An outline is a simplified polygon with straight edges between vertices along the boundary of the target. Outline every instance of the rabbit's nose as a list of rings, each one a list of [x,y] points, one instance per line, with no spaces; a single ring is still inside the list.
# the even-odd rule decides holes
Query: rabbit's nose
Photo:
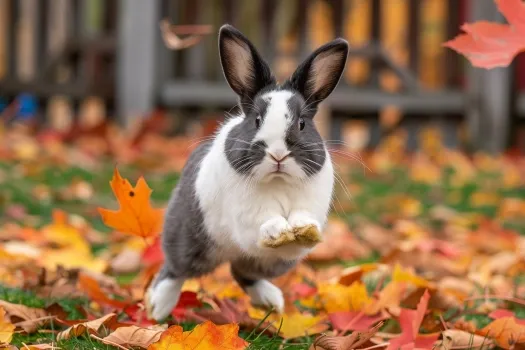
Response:
[[[283,161],[289,156],[291,152],[290,151],[282,150],[277,150],[272,152],[268,151],[269,156],[278,163]]]

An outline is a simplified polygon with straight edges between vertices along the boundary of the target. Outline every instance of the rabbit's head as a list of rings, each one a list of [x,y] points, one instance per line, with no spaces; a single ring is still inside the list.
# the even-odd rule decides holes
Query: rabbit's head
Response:
[[[238,95],[244,118],[229,133],[225,143],[225,153],[229,163],[238,173],[248,175],[262,181],[269,181],[275,178],[280,178],[289,181],[305,180],[321,171],[327,160],[327,153],[321,137],[314,124],[318,104],[328,97],[337,85],[344,70],[348,52],[348,43],[342,39],[337,39],[322,46],[315,51],[301,63],[289,79],[282,84],[278,84],[269,67],[252,44],[241,32],[229,25],[225,25],[220,28],[219,39],[220,59],[225,77],[231,88]]]

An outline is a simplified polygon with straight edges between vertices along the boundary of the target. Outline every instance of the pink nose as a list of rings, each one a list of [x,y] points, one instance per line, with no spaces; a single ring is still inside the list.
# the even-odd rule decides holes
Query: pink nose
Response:
[[[278,163],[284,161],[290,154],[290,152],[288,151],[280,151],[276,152],[268,152],[269,156]]]

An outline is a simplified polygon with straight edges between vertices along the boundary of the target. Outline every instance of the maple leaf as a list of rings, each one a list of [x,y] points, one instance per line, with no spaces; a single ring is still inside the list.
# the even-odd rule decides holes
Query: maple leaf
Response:
[[[499,346],[506,349],[510,349],[514,348],[516,344],[520,344],[525,343],[525,324],[520,324],[516,322],[516,318],[512,317],[504,317],[495,320],[479,331],[478,334],[494,339]]]
[[[47,313],[42,309],[28,307],[24,305],[17,304],[13,304],[5,301],[0,300],[0,308],[4,308],[3,309],[9,318],[26,332],[31,333],[35,332],[40,326],[44,325],[47,321],[54,317],[47,317]]]
[[[152,344],[148,347],[148,350],[176,350],[181,349],[198,350],[226,349],[231,350],[244,349],[250,344],[238,336],[239,326],[236,324],[216,325],[210,321],[205,321],[207,322],[197,325],[193,330],[184,332],[182,328],[178,325],[172,326],[162,333],[159,341]]]
[[[414,348],[419,348],[430,349],[439,336],[438,334],[419,335],[419,329],[423,320],[427,308],[430,295],[426,290],[421,298],[416,310],[402,309],[399,317],[399,321],[402,331],[401,335],[395,338],[391,339],[387,350],[396,350],[408,346]]]
[[[122,346],[126,346],[146,348],[150,345],[160,340],[161,334],[165,331],[162,329],[155,329],[143,328],[134,325],[126,327],[121,327],[117,329],[113,332],[101,340],[106,344],[111,345],[117,344]]]
[[[365,315],[363,312],[350,312],[347,311],[343,312],[339,312],[331,313],[328,315],[331,323],[334,328],[341,331],[346,331],[350,330],[357,331],[365,331],[375,324],[379,322],[389,318],[385,313],[382,313],[372,316]]]
[[[366,287],[361,281],[355,281],[349,287],[341,284],[321,284],[318,289],[319,296],[325,310],[329,313],[345,311],[361,311],[366,305],[370,303],[370,299],[367,293]]]
[[[162,231],[163,209],[156,209],[151,207],[149,199],[152,191],[147,184],[144,178],[140,177],[134,188],[127,179],[122,178],[117,168],[115,168],[113,177],[110,183],[112,189],[120,205],[120,209],[116,211],[100,208],[98,210],[105,224],[121,232],[135,235],[146,238],[157,235]]]
[[[7,320],[5,311],[1,306],[0,308],[0,344],[4,343],[8,344],[11,342],[14,331],[16,327]]]
[[[470,24],[466,23],[461,28],[465,33],[459,35],[455,38],[443,44],[448,47],[465,56],[475,67],[486,68],[505,67],[509,65],[517,54],[525,49],[525,6],[521,0],[497,0],[498,9],[505,17],[510,24],[490,23],[492,22],[482,21]]]

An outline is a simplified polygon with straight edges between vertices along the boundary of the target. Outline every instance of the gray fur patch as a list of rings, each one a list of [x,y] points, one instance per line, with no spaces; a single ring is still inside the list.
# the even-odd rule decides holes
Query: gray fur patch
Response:
[[[296,262],[295,260],[277,260],[270,265],[261,264],[257,259],[246,257],[233,261],[231,264],[231,269],[232,275],[237,282],[243,289],[253,285],[259,280],[264,279],[271,279],[282,275],[295,266]]]
[[[200,163],[209,150],[211,144],[207,143],[199,146],[191,155],[184,168],[179,182],[173,192],[166,211],[162,237],[162,246],[165,257],[164,265],[161,271],[166,277],[176,278],[180,277],[187,278],[197,277],[210,272],[220,264],[219,257],[214,254],[216,245],[207,234],[204,225],[204,219],[195,192],[195,184]],[[157,281],[162,280],[157,277]]]

